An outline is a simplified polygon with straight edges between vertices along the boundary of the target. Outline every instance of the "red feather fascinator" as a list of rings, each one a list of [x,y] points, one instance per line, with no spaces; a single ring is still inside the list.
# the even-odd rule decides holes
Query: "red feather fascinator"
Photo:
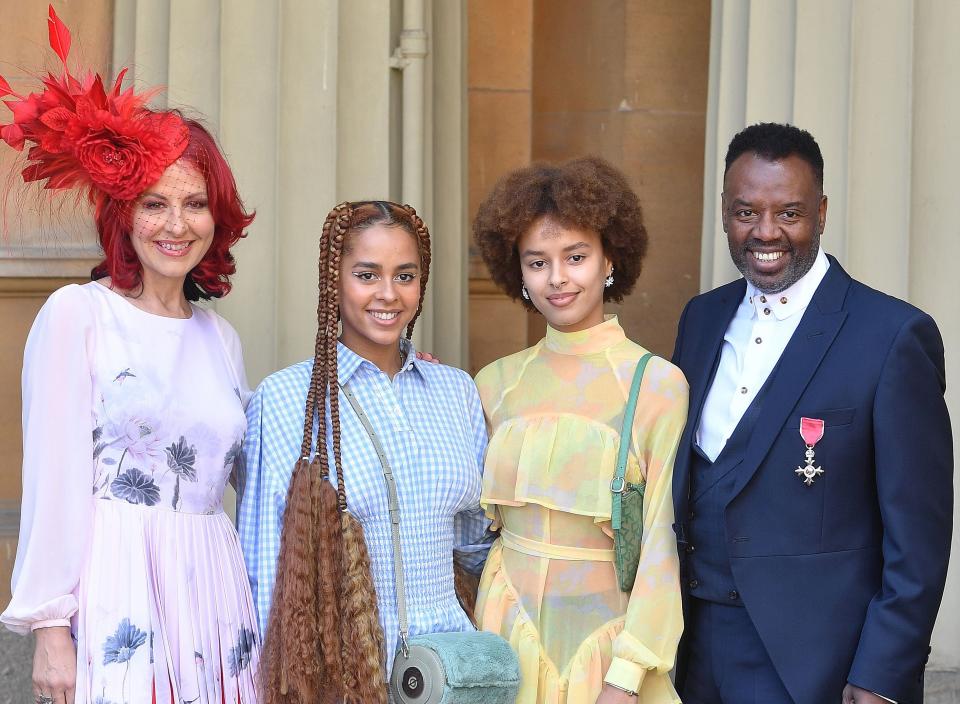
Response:
[[[64,64],[62,76],[47,73],[42,92],[24,97],[14,92],[7,81],[0,75],[0,97],[14,96],[4,101],[13,113],[13,123],[0,125],[0,139],[19,151],[29,142],[28,165],[21,174],[26,182],[46,180],[45,189],[62,189],[83,186],[101,191],[118,200],[132,200],[158,180],[165,169],[180,157],[188,143],[188,129],[176,114],[156,112],[144,107],[151,93],[136,95],[131,88],[120,90],[126,68],[117,77],[110,92],[106,91],[102,76],[89,72],[80,78],[71,75],[66,65],[71,42],[70,32],[50,5],[48,22],[50,45]]]

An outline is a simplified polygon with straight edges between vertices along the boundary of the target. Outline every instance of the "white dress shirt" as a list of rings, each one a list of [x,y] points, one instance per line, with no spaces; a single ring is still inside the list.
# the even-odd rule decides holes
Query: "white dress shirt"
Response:
[[[696,442],[710,460],[715,460],[780,358],[829,267],[829,262],[821,247],[810,270],[798,281],[781,293],[765,294],[748,282],[745,295],[725,332],[719,365],[705,401],[696,435]]]

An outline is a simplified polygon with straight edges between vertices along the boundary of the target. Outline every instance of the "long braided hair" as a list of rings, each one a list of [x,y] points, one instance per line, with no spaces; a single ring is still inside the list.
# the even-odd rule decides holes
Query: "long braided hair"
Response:
[[[312,375],[307,395],[302,446],[288,490],[276,581],[261,663],[262,699],[266,704],[387,704],[387,692],[383,669],[384,645],[367,548],[360,523],[348,512],[348,502],[341,460],[337,348],[340,266],[347,237],[375,225],[395,226],[416,238],[421,264],[419,305],[405,333],[409,340],[421,310],[429,272],[430,240],[426,226],[411,206],[379,201],[338,204],[327,216],[320,235],[318,327]],[[333,456],[336,488],[332,482],[328,451]],[[332,441],[328,449],[326,427],[330,426]]]

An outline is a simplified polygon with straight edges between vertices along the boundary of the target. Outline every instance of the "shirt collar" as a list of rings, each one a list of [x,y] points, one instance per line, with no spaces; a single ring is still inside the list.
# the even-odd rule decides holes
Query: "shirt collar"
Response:
[[[626,336],[615,315],[606,315],[603,322],[585,330],[567,333],[556,330],[548,325],[545,340],[546,347],[554,352],[571,355],[583,355],[601,352],[625,340]]]
[[[748,282],[744,300],[748,305],[753,307],[756,317],[762,321],[772,314],[778,320],[783,320],[806,309],[829,268],[829,261],[821,246],[810,270],[799,280],[785,290],[778,293],[766,294],[760,291],[752,284]]]
[[[338,380],[341,385],[347,384],[358,370],[365,366],[372,371],[380,371],[376,365],[347,347],[338,341],[337,346],[337,364]],[[400,339],[400,348],[404,361],[399,373],[410,370],[416,370],[419,375],[425,376],[421,365],[430,363],[417,359],[416,350],[412,342],[405,339]]]

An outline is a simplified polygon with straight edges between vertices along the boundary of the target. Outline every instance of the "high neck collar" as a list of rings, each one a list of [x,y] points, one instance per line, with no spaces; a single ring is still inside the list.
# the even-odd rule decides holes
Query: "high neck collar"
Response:
[[[570,333],[558,331],[548,325],[545,340],[545,346],[550,350],[559,354],[578,355],[584,355],[602,352],[625,340],[626,336],[615,315],[607,315],[603,322],[585,330]]]

